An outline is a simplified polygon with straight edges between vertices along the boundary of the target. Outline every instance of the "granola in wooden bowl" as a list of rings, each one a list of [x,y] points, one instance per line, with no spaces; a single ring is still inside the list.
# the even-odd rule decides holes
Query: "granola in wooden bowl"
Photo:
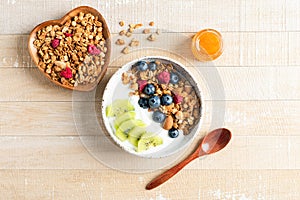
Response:
[[[101,14],[96,10],[87,6],[83,6],[74,9],[59,20],[54,20],[45,22],[39,25],[31,32],[28,45],[30,54],[35,63],[45,76],[55,83],[65,88],[83,91],[88,91],[94,89],[105,73],[109,63],[110,51],[110,34],[105,21]]]

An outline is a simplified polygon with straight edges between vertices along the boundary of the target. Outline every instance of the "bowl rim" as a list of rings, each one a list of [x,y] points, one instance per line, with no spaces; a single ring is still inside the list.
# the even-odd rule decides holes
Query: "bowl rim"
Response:
[[[102,98],[101,107],[102,120],[104,124],[104,128],[106,132],[108,132],[110,139],[119,147],[126,152],[139,157],[146,158],[161,158],[168,157],[177,153],[181,151],[186,150],[189,145],[193,142],[199,133],[200,130],[202,126],[203,120],[203,115],[205,106],[204,106],[200,88],[196,78],[195,77],[190,71],[187,67],[180,62],[168,57],[164,56],[144,56],[137,59],[132,60],[126,63],[119,68],[109,79],[104,89]],[[171,153],[167,154],[168,155],[154,156],[154,154],[159,152],[159,151],[149,155],[144,155],[131,150],[129,150],[122,144],[123,142],[118,139],[115,135],[113,131],[109,131],[107,127],[108,125],[109,127],[108,120],[103,120],[106,116],[105,108],[104,107],[103,102],[108,98],[104,98],[106,97],[108,88],[112,83],[111,81],[113,76],[117,74],[129,65],[131,65],[139,61],[143,60],[147,60],[148,59],[159,59],[174,63],[180,67],[189,74],[193,80],[194,84],[195,82],[195,87],[197,87],[199,92],[197,95],[200,101],[200,118],[197,124],[193,129],[195,132],[193,136],[184,144]]]

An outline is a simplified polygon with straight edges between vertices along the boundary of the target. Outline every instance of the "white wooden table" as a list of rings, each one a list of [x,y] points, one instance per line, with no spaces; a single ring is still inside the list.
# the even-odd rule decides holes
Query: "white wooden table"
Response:
[[[300,0],[235,0],[231,1],[213,0],[100,0],[96,1],[62,0],[43,1],[23,0],[1,0],[0,7],[0,174],[0,199],[161,199],[225,199],[244,200],[261,199],[295,200],[300,199],[300,133],[299,129],[300,109]],[[106,167],[93,158],[82,145],[76,131],[72,115],[72,93],[68,90],[57,87],[44,78],[32,63],[27,50],[27,42],[28,34],[34,26],[43,21],[59,18],[71,9],[81,5],[89,5],[99,10],[107,20],[112,33],[116,35],[120,29],[118,23],[121,19],[128,23],[147,23],[153,20],[157,27],[189,35],[207,27],[219,30],[224,37],[225,45],[224,54],[215,62],[223,83],[226,96],[224,100],[216,99],[206,99],[206,103],[226,101],[226,108],[224,126],[233,131],[233,140],[225,150],[202,160],[194,161],[180,173],[164,185],[152,191],[147,191],[143,188],[153,178],[165,170],[142,174],[131,174],[117,171]],[[116,70],[110,67],[109,75]],[[209,130],[202,129],[202,134]]]

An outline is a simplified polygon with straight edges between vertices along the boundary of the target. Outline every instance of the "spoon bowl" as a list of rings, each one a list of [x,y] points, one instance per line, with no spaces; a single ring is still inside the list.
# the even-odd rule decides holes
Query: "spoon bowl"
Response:
[[[191,154],[185,159],[175,166],[158,176],[149,183],[146,187],[147,190],[150,190],[162,184],[168,180],[181,170],[184,167],[189,163],[195,159],[205,155],[208,155],[219,151],[225,147],[228,144],[231,139],[232,134],[231,133],[228,129],[223,128],[219,128],[212,131],[207,134],[202,140],[199,144],[195,151]]]
[[[221,129],[216,129],[211,132],[204,137],[201,143],[201,147],[203,151],[207,154],[211,154],[216,152],[222,149],[228,144],[231,139],[231,133],[228,129],[220,128]]]

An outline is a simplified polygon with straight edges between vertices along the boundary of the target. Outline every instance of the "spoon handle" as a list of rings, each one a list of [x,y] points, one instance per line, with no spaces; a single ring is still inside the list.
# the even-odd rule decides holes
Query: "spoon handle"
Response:
[[[199,155],[194,153],[193,153],[184,160],[178,164],[166,171],[160,175],[158,176],[149,183],[147,184],[146,189],[149,190],[150,190],[162,184],[168,180],[172,177],[184,167],[193,160],[199,157]]]

